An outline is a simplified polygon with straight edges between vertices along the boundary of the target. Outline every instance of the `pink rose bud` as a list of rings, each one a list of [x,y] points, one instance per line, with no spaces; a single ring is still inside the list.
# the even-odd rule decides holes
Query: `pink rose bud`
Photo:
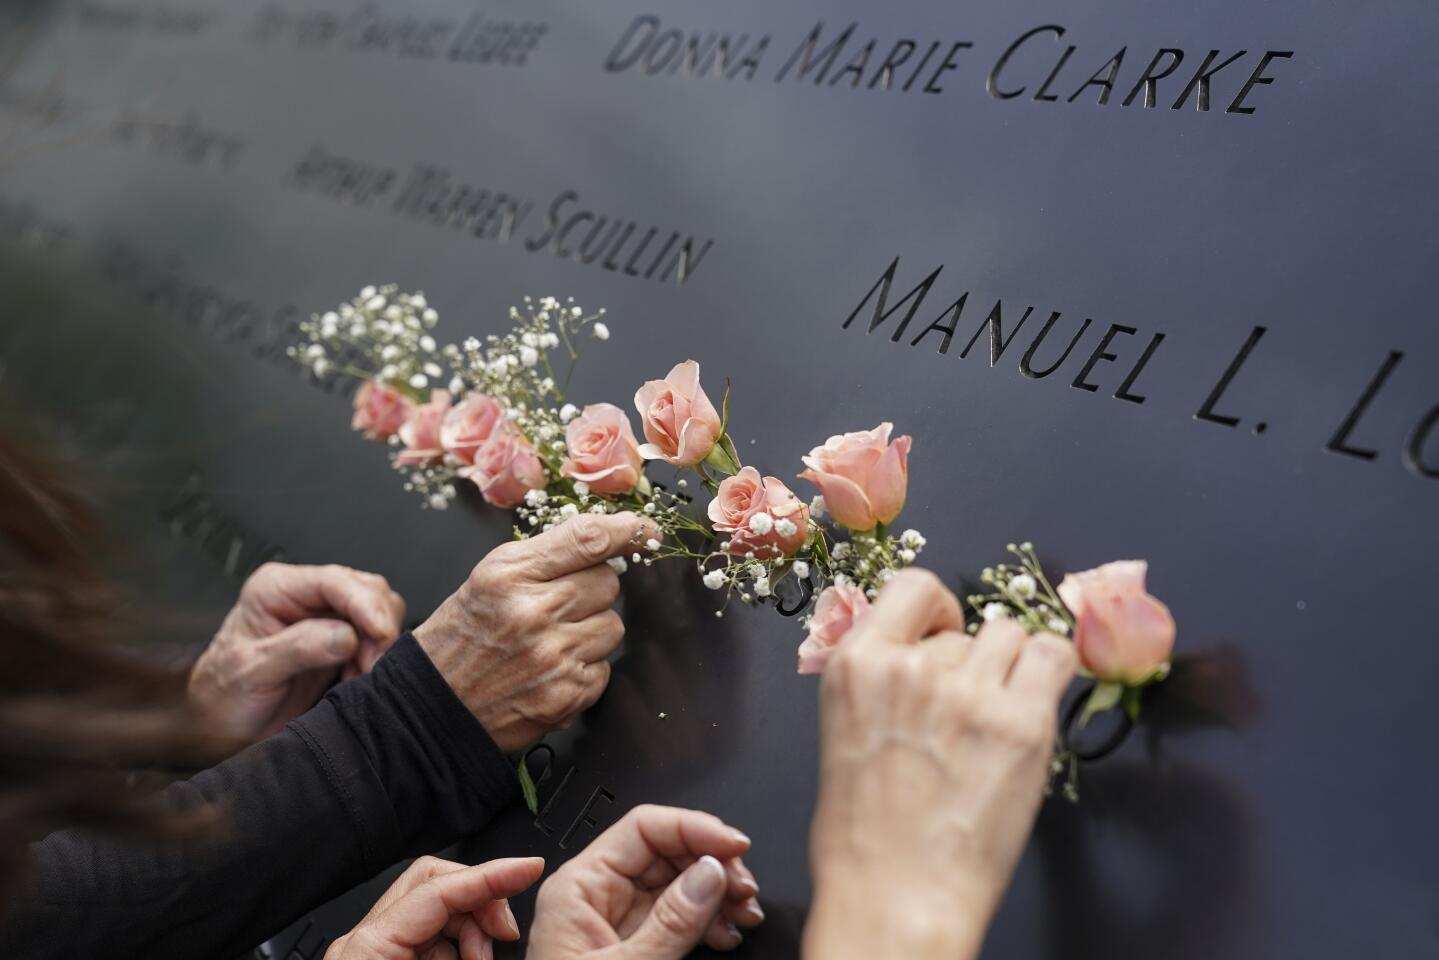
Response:
[[[414,410],[416,404],[414,400],[393,387],[368,381],[361,385],[354,398],[354,412],[352,420],[352,429],[364,431],[366,435],[379,440],[387,440],[398,432]]]
[[[889,524],[903,509],[907,491],[907,458],[912,442],[910,436],[902,436],[890,443],[891,423],[885,422],[873,430],[830,437],[823,446],[815,448],[802,459],[808,469],[799,475],[819,488],[824,497],[827,510],[837,522],[854,531],[868,531],[880,523]]]
[[[397,433],[405,448],[396,456],[396,466],[414,466],[431,464],[440,460],[444,452],[440,440],[441,422],[451,407],[451,394],[444,390],[434,390],[428,403],[417,405]]]
[[[1175,641],[1176,625],[1168,607],[1145,591],[1146,561],[1115,561],[1087,571],[1066,575],[1056,590],[1076,618],[1074,639],[1080,662],[1101,682],[1136,684],[1146,681],[1169,661]]]
[[[861,588],[849,583],[831,585],[821,593],[808,623],[808,636],[800,645],[798,651],[798,674],[821,673],[828,659],[848,631],[870,608],[870,603]]]
[[[628,493],[638,484],[642,474],[644,461],[627,417],[621,409],[609,403],[587,405],[566,427],[566,443],[568,454],[561,467],[563,475],[587,484],[592,492],[604,495],[614,495]]]
[[[721,418],[699,384],[699,364],[692,359],[673,367],[666,379],[646,382],[635,395],[635,403],[642,419],[643,432],[648,442],[638,448],[645,459],[660,459],[677,466],[695,466],[709,455],[721,433]]]
[[[730,553],[741,557],[752,551],[758,559],[774,559],[792,555],[804,545],[808,535],[809,509],[776,477],[761,475],[754,467],[744,467],[737,475],[725,478],[708,507],[708,515],[715,529],[728,535]],[[758,514],[768,514],[771,523],[751,525],[751,520]],[[760,534],[754,526],[766,531]]]
[[[473,465],[460,470],[459,475],[473,481],[480,489],[485,500],[492,505],[507,509],[518,507],[529,490],[543,488],[546,484],[546,475],[543,465],[529,444],[509,420],[501,420],[475,455]]]
[[[453,455],[464,464],[473,464],[478,450],[489,439],[497,424],[504,420],[504,408],[495,398],[476,392],[471,392],[445,414],[440,427],[440,444],[444,451]]]

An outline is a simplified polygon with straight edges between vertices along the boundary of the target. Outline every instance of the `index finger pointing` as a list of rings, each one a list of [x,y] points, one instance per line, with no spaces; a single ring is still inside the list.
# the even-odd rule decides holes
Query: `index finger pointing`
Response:
[[[610,558],[648,549],[647,544],[662,538],[662,534],[654,523],[641,515],[627,512],[614,514],[582,514],[541,535],[520,542],[513,554],[521,559],[532,580],[543,582],[588,569]]]
[[[932,572],[918,568],[909,568],[898,573],[884,586],[874,607],[856,624],[854,642],[913,644],[937,632],[949,630],[961,631],[965,628],[963,614],[958,600]]]

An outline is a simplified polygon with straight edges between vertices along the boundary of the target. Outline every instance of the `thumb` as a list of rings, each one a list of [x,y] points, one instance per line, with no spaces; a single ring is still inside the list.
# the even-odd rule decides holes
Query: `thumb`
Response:
[[[625,944],[626,949],[622,956],[636,960],[681,960],[699,943],[718,914],[725,896],[726,880],[724,869],[715,857],[706,855],[695,862],[665,889],[641,925]]]
[[[359,641],[353,626],[340,620],[317,618],[298,622],[271,636],[254,644],[254,659],[250,674],[252,679],[261,683],[281,683],[307,671],[338,666],[354,656]]]

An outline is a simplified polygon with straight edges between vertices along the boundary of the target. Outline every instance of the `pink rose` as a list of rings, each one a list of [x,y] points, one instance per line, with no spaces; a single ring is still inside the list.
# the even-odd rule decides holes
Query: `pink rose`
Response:
[[[428,403],[418,404],[398,431],[398,435],[405,447],[396,457],[396,465],[411,466],[429,464],[439,460],[444,452],[440,442],[440,429],[442,420],[451,407],[451,394],[444,390],[434,390]]]
[[[502,419],[474,456],[473,465],[460,469],[459,475],[472,480],[480,489],[485,500],[492,505],[508,509],[518,506],[529,490],[542,488],[547,484],[543,465],[529,444],[510,421]]]
[[[474,463],[477,452],[490,437],[497,424],[505,419],[502,405],[495,398],[476,392],[471,392],[445,414],[440,429],[440,443],[443,449],[465,464]]]
[[[889,443],[892,423],[886,422],[872,430],[830,437],[822,447],[815,448],[802,459],[808,469],[799,475],[819,488],[824,497],[827,509],[838,523],[854,531],[869,531],[879,523],[889,524],[903,509],[907,490],[907,458],[912,442],[910,436],[902,436]]]
[[[1169,608],[1145,591],[1146,561],[1116,561],[1088,571],[1067,575],[1056,589],[1076,618],[1075,638],[1076,650],[1083,665],[1101,682],[1136,684],[1146,681],[1169,660],[1175,642],[1176,626]]]
[[[724,479],[708,507],[708,515],[716,530],[730,535],[729,553],[742,556],[752,551],[761,560],[793,555],[805,543],[808,533],[809,509],[780,480],[771,476],[763,476],[753,467],[744,467],[738,474]],[[763,532],[751,525],[753,517],[766,514],[770,520],[755,522]]]
[[[561,467],[563,475],[587,484],[593,492],[604,495],[626,494],[640,482],[644,462],[627,416],[620,408],[608,403],[587,405],[566,427],[566,443],[568,454]]]
[[[829,585],[820,595],[813,613],[808,622],[809,634],[798,648],[798,674],[821,673],[829,657],[848,631],[870,608],[870,603],[861,588],[849,583]]]
[[[361,385],[354,398],[354,412],[352,420],[352,429],[363,431],[370,437],[381,440],[387,440],[398,432],[410,416],[416,405],[414,400],[393,387],[368,381]]]
[[[692,359],[673,367],[666,379],[646,382],[635,395],[635,403],[642,419],[643,432],[648,442],[638,447],[644,459],[660,459],[677,466],[692,466],[701,462],[709,455],[721,433],[721,419],[699,384],[699,364]]]

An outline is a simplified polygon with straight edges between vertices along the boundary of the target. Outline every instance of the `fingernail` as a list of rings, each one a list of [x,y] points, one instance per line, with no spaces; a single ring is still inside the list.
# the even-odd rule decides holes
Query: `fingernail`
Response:
[[[686,871],[682,879],[682,893],[693,903],[704,906],[717,895],[726,882],[723,868],[717,859],[706,854],[692,867]]]
[[[747,847],[752,845],[751,838],[741,831],[731,827],[731,836],[738,842],[745,845]]]
[[[764,910],[756,903],[746,905],[743,912],[750,916],[757,922],[762,922],[765,917]]]
[[[520,938],[520,930],[518,926],[517,920],[510,906],[506,903],[505,912],[505,918],[511,933],[514,935],[515,939]]]
[[[733,923],[727,923],[726,927],[727,931],[736,945],[737,945],[743,941],[743,935]]]

